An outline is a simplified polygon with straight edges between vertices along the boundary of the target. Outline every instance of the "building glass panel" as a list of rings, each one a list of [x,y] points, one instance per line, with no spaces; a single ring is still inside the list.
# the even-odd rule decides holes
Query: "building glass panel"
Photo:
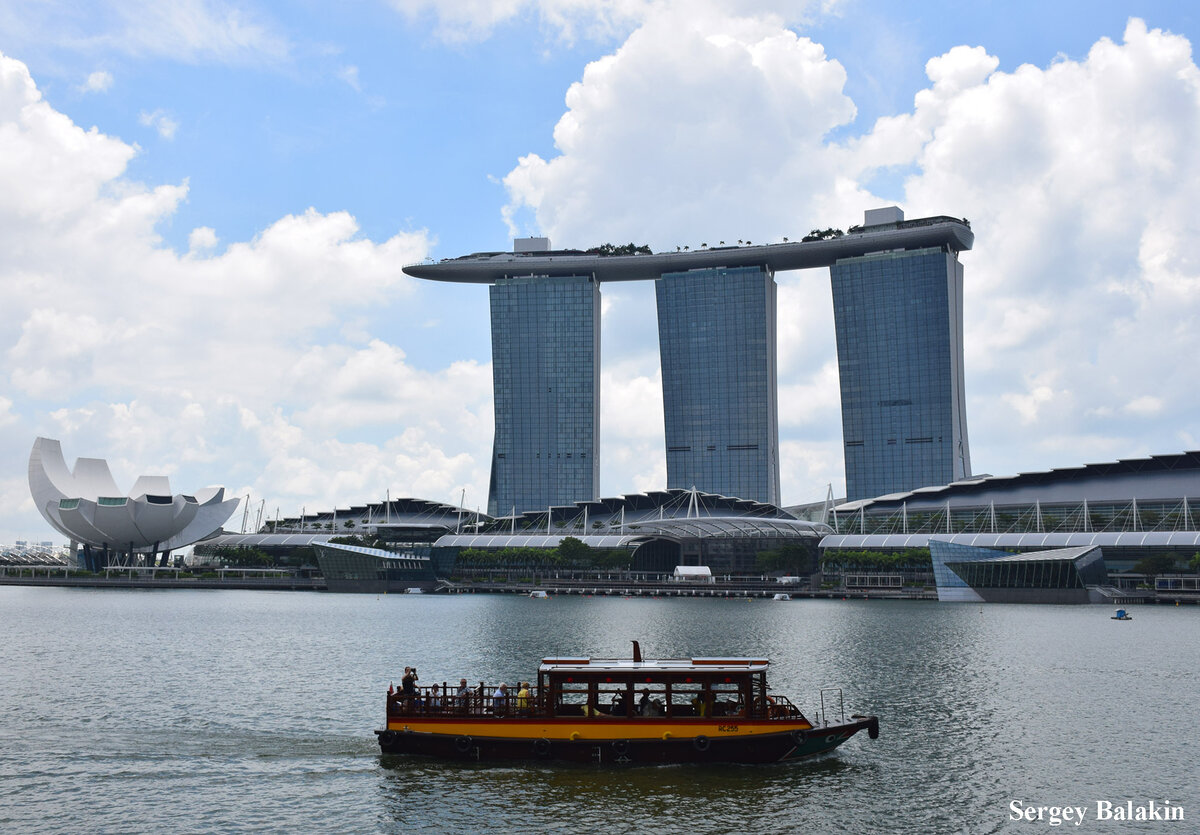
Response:
[[[779,503],[778,428],[776,397],[776,286],[772,272],[759,267],[702,269],[664,274],[655,282],[663,389],[668,488],[691,489],[774,504]]]
[[[595,499],[598,492],[598,444],[600,321],[599,285],[589,277],[524,277],[499,280],[490,289],[495,425],[488,507],[489,515],[505,515]]]
[[[971,474],[964,399],[962,329],[962,268],[955,253],[936,248],[870,254],[836,261],[831,272],[841,393],[847,500],[855,500],[955,481]]]

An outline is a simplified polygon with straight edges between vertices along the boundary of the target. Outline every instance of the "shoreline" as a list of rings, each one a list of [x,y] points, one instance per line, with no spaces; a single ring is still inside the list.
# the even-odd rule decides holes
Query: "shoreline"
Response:
[[[451,583],[443,580],[436,589],[427,589],[425,593],[434,595],[499,594],[527,596],[534,590],[545,591],[550,598],[560,596],[646,598],[651,599],[675,597],[773,600],[775,594],[786,593],[792,600],[809,599],[937,601],[936,589],[814,589],[756,583],[718,583],[699,585],[596,582],[564,583],[560,580],[553,583],[524,583],[510,582],[488,583]],[[253,590],[364,594],[404,594],[404,588],[330,592],[324,578],[283,577],[267,578],[149,578],[133,576],[107,577],[65,577],[47,576],[25,577],[0,574],[0,586],[164,590],[191,589],[220,590]],[[1145,592],[1148,599],[1141,605],[1200,605],[1200,595],[1171,592]]]

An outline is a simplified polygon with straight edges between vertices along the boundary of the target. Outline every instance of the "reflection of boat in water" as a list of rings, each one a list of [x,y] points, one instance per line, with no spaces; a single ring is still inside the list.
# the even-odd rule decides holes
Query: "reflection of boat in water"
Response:
[[[773,595],[773,600],[778,601],[790,601],[791,597],[790,594],[784,593],[777,593]]]
[[[1128,614],[1126,610],[1122,609],[1118,609],[1115,614],[1110,618],[1116,620],[1133,620],[1132,616]]]
[[[785,697],[772,694],[767,685],[768,660],[752,658],[703,658],[643,660],[635,641],[633,659],[547,658],[540,664],[535,685],[464,687],[459,693],[422,687],[412,696],[388,692],[386,729],[376,731],[383,754],[419,754],[458,760],[549,760],[623,764],[705,762],[763,763],[798,759],[831,751],[865,728],[872,739],[878,736],[878,719],[873,716],[843,716],[840,690],[822,690],[822,709],[811,721]]]
[[[529,597],[535,599],[548,599],[549,597],[548,593],[543,590],[535,590],[530,592]]]

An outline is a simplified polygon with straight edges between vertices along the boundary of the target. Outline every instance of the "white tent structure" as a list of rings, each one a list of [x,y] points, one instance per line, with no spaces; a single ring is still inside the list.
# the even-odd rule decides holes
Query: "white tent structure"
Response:
[[[706,566],[690,566],[680,565],[675,567],[672,578],[673,582],[685,582],[714,583],[715,579],[712,574],[711,570]]]

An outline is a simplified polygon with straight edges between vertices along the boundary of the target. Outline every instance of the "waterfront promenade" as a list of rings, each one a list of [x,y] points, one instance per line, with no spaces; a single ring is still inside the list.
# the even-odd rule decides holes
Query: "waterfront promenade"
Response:
[[[595,576],[517,577],[481,576],[438,581],[429,591],[438,594],[494,594],[527,596],[535,590],[551,596],[599,597],[773,599],[776,594],[786,594],[794,599],[860,600],[864,599],[937,601],[937,591],[931,586],[914,585],[884,588],[864,588],[828,583],[815,587],[806,582],[785,584],[768,577],[719,576],[711,583],[678,582],[660,574],[597,572]],[[328,592],[325,580],[319,576],[306,576],[280,569],[214,569],[193,575],[182,569],[156,568],[109,568],[103,575],[60,567],[27,567],[0,567],[0,586],[39,586],[67,588],[257,590]],[[1200,591],[1192,589],[1138,590],[1148,604],[1200,604]]]

